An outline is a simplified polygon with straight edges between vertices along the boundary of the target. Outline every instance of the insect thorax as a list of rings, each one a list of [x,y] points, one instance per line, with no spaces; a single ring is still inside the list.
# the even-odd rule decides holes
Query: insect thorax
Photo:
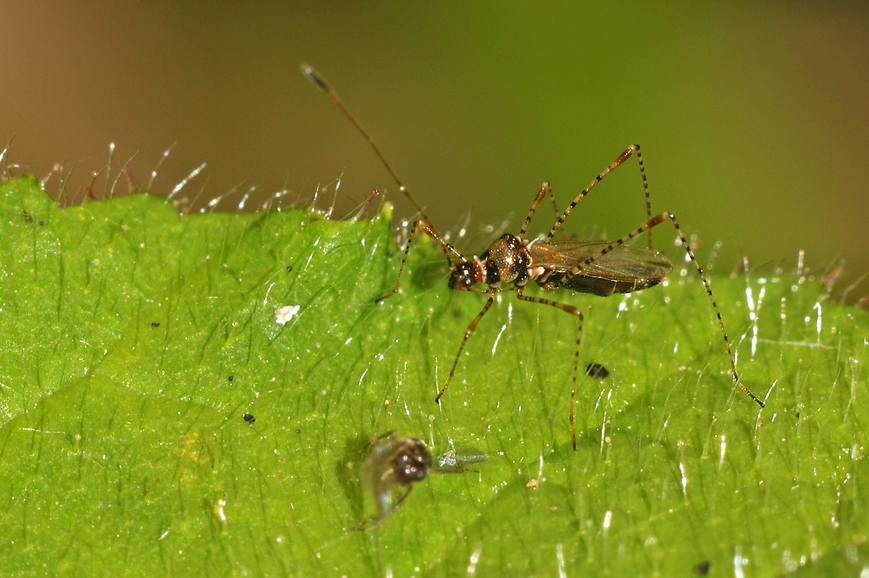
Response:
[[[493,286],[511,283],[522,285],[528,279],[528,270],[531,260],[527,250],[522,242],[515,236],[508,233],[504,235],[491,244],[487,251],[480,256],[478,267],[483,267],[485,273],[483,282]]]

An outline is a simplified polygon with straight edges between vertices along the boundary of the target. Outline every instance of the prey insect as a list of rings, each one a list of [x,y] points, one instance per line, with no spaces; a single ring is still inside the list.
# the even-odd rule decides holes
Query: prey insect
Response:
[[[423,481],[428,474],[432,472],[447,474],[471,471],[467,466],[488,462],[488,454],[475,450],[456,451],[450,450],[434,458],[423,441],[415,438],[400,438],[394,430],[371,439],[371,450],[361,467],[361,479],[371,494],[377,506],[377,514],[371,519],[357,526],[357,530],[366,530],[377,527],[398,510],[409,495],[415,483]]]
[[[705,289],[722,335],[734,382],[761,408],[765,404],[741,382],[720,311],[708,281],[674,215],[668,211],[652,216],[649,189],[639,145],[631,145],[583,189],[563,212],[559,213],[549,182],[544,182],[536,194],[518,234],[503,234],[480,257],[467,258],[437,232],[421,207],[402,183],[372,138],[345,106],[333,89],[310,67],[303,65],[301,70],[314,84],[327,93],[344,114],[366,139],[403,194],[419,212],[420,217],[411,227],[404,250],[398,277],[391,292],[377,299],[378,303],[393,296],[398,290],[406,266],[409,250],[418,232],[422,231],[437,243],[446,255],[450,270],[448,285],[451,289],[477,293],[487,296],[483,308],[468,325],[446,380],[436,397],[438,404],[451,383],[464,348],[499,293],[512,291],[519,300],[554,307],[577,318],[577,329],[570,400],[569,419],[573,447],[576,451],[575,404],[583,314],[577,307],[524,293],[527,284],[532,280],[545,291],[564,289],[602,296],[640,291],[660,284],[673,269],[670,261],[652,248],[652,229],[663,223],[671,223],[686,254],[696,269]],[[575,207],[609,174],[632,156],[637,158],[645,195],[646,222],[615,241],[575,241],[554,239]],[[550,198],[558,217],[546,236],[530,239],[526,235],[532,218],[546,197]],[[648,247],[627,243],[644,233],[648,234]]]
[[[372,527],[376,528],[399,508],[410,493],[414,483],[422,481],[429,472],[434,460],[431,454],[422,440],[411,438],[399,438],[393,431],[373,439],[371,443],[371,453],[362,465],[362,481],[369,490],[377,505],[377,515],[368,522],[361,524],[357,529],[366,530]],[[406,488],[403,492],[399,488]]]

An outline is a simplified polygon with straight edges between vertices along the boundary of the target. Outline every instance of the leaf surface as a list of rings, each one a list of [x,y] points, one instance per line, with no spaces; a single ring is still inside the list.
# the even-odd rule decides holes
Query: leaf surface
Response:
[[[479,295],[455,293],[446,288],[444,260],[428,242],[413,250],[401,292],[377,306],[373,300],[392,289],[400,258],[386,212],[372,221],[334,223],[314,210],[180,216],[164,199],[142,194],[60,210],[31,177],[0,183],[0,479],[0,575],[375,575],[390,569],[395,576],[518,575],[690,575],[708,568],[711,575],[853,572],[867,563],[866,362],[869,314],[829,302],[816,281],[783,273],[711,279],[745,383],[768,404],[761,412],[730,380],[724,347],[700,280],[674,272],[665,286],[607,299],[567,293],[549,295],[585,311],[580,364],[601,363],[610,375],[600,380],[581,373],[576,406],[578,449],[572,452],[568,422],[575,320],[554,308],[523,303],[505,292],[480,324],[439,407],[434,401],[469,322],[484,304]],[[376,510],[358,475],[371,437],[391,430],[424,440],[435,455],[451,449],[485,452],[490,460],[463,474],[433,474],[416,485],[401,508],[374,533],[352,530]],[[299,306],[283,326],[276,321],[276,307]]]

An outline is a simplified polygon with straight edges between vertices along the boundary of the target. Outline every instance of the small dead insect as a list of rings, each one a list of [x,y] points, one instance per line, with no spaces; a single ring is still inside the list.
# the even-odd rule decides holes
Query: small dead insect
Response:
[[[377,506],[378,511],[376,516],[370,520],[359,525],[356,529],[363,530],[376,528],[399,508],[410,493],[415,482],[422,481],[429,472],[433,462],[433,457],[422,440],[411,438],[399,438],[394,431],[372,439],[370,456],[362,463],[362,481],[369,490]]]
[[[606,367],[601,364],[597,363],[589,363],[586,368],[586,372],[590,377],[598,379],[606,379],[609,375],[609,371]]]
[[[252,414],[246,413],[243,416],[244,421],[249,422],[247,423],[252,424],[255,422],[255,418]]]
[[[357,530],[366,530],[377,527],[398,510],[411,491],[414,483],[422,481],[431,472],[447,474],[471,471],[467,466],[488,462],[488,454],[475,450],[450,450],[434,458],[422,440],[413,438],[400,438],[392,431],[372,439],[370,455],[364,461],[362,467],[362,481],[369,490],[377,506],[378,511],[375,517],[357,526]]]
[[[533,280],[545,291],[563,289],[603,296],[628,293],[649,288],[661,283],[672,270],[670,261],[652,248],[652,229],[666,221],[672,224],[687,255],[699,274],[721,331],[734,382],[761,408],[765,404],[742,384],[721,315],[710,285],[674,215],[666,211],[652,217],[649,189],[639,145],[631,145],[591,182],[558,217],[547,235],[532,239],[525,237],[531,220],[542,202],[548,195],[558,215],[556,202],[548,181],[542,184],[517,235],[505,234],[497,240],[480,256],[469,259],[437,233],[424,211],[400,180],[374,141],[324,79],[309,66],[300,67],[309,80],[328,95],[366,140],[398,186],[400,191],[415,207],[421,216],[411,227],[397,279],[392,291],[375,301],[379,303],[396,294],[405,269],[409,250],[417,232],[421,230],[439,244],[446,255],[450,270],[449,289],[485,294],[487,299],[481,311],[468,325],[445,383],[434,400],[439,403],[452,379],[468,339],[473,335],[479,322],[491,307],[498,292],[513,292],[519,300],[555,307],[575,317],[578,324],[573,369],[569,419],[574,452],[577,446],[574,422],[576,389],[583,316],[578,307],[524,294],[526,284]],[[554,240],[572,211],[599,182],[633,155],[637,158],[645,194],[646,222],[615,241],[588,241]],[[648,234],[648,247],[625,244],[644,233]]]

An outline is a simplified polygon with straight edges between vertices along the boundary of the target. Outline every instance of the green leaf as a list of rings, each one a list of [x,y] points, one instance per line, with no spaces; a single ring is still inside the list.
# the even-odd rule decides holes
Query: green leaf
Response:
[[[581,377],[577,390],[577,452],[571,451],[568,419],[576,320],[554,308],[522,303],[506,292],[480,324],[439,407],[433,398],[444,381],[468,323],[484,304],[480,295],[452,292],[445,286],[445,262],[429,242],[413,249],[400,293],[376,306],[373,300],[392,289],[400,260],[386,212],[371,222],[332,222],[314,210],[180,216],[166,200],[142,194],[60,210],[31,177],[0,183],[0,549],[1,575],[377,575],[389,570],[395,575],[687,575],[703,573],[767,576],[788,572],[855,573],[867,564],[866,453],[868,314],[829,301],[817,281],[785,273],[711,278],[745,383],[768,404],[762,412],[731,383],[725,350],[706,295],[696,275],[675,272],[666,286],[606,299],[560,292],[551,296],[585,311],[580,362],[605,365],[609,378]],[[375,504],[358,477],[371,437],[391,430],[424,440],[435,455],[454,448],[486,452],[490,460],[463,474],[433,475],[418,483],[399,510],[372,532],[352,530],[375,513]],[[296,314],[283,326],[276,321],[276,307],[299,306]]]

